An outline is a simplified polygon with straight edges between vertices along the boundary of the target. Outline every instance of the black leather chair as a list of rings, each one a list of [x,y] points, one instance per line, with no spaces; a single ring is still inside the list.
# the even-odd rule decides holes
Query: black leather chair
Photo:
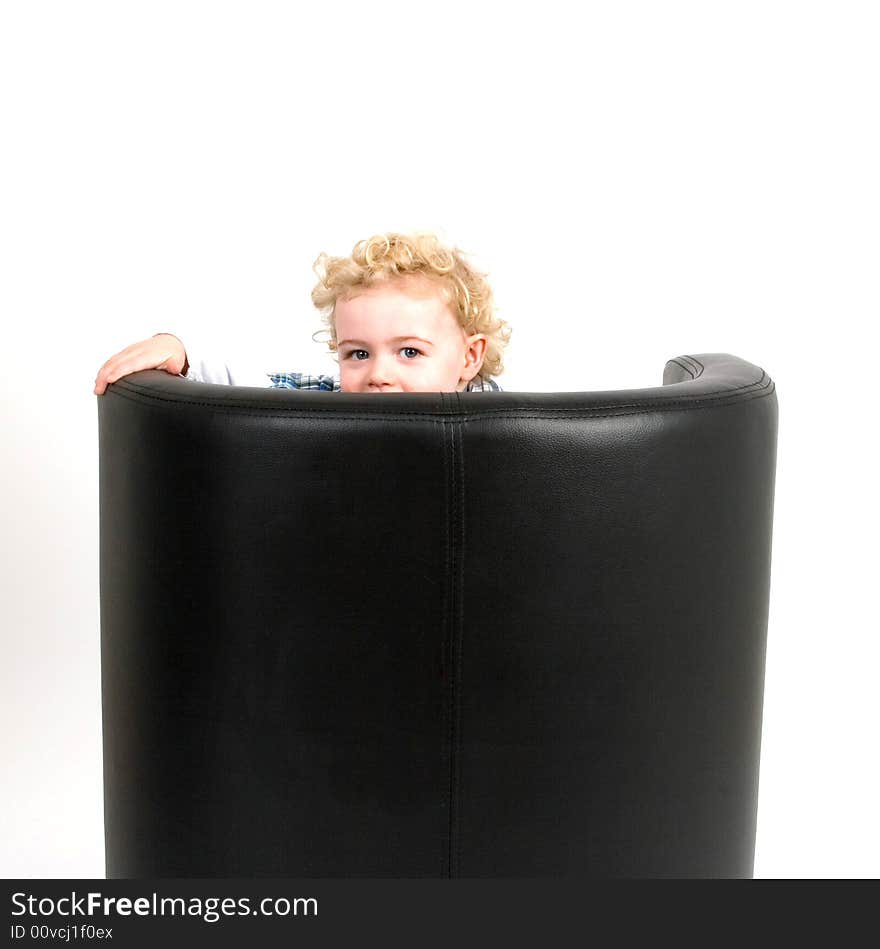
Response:
[[[668,361],[661,386],[627,391],[350,394],[199,385],[155,370],[128,376],[99,397],[101,621],[107,873],[112,877],[746,877],[753,872],[777,434],[775,385],[763,370],[728,354],[702,354]]]

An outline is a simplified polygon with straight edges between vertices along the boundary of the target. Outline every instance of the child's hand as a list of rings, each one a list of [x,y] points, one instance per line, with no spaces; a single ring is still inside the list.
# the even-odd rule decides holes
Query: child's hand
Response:
[[[181,341],[172,334],[163,333],[133,344],[108,359],[99,370],[95,382],[94,394],[99,395],[103,394],[108,384],[115,382],[123,376],[143,370],[157,368],[176,375],[182,372],[187,362],[186,352]]]

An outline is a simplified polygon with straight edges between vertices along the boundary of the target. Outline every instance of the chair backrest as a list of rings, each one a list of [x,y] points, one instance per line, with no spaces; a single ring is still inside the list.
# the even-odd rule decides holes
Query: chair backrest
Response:
[[[661,386],[627,391],[351,394],[199,385],[155,370],[125,377],[99,398],[101,627],[107,872],[110,877],[572,877],[750,876],[753,870],[777,436],[777,403],[773,382],[763,370],[728,354],[702,354],[668,361]]]

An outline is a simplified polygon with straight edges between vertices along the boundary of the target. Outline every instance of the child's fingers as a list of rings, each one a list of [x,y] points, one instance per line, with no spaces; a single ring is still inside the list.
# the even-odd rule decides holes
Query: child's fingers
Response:
[[[126,374],[125,369],[129,361],[129,348],[116,354],[106,361],[100,368],[95,381],[95,390],[96,394],[102,394],[105,390],[108,384],[112,383],[118,380],[122,375]]]
[[[174,358],[174,353],[168,354],[166,345],[157,342],[155,337],[149,340],[133,344],[111,357],[100,369],[95,381],[94,394],[103,394],[108,386],[126,375],[147,369],[157,368],[164,369],[170,360]]]
[[[111,357],[111,359],[104,363],[99,370],[96,377],[94,390],[95,394],[103,394],[108,384],[116,379],[110,380],[115,368],[115,357]]]
[[[109,384],[113,383],[123,376],[138,370],[138,365],[140,353],[140,344],[134,344],[113,355],[100,368],[95,381],[95,394],[103,394]]]
[[[129,359],[116,364],[109,368],[105,375],[107,385],[113,383],[125,376],[146,369],[155,367],[149,360],[139,359]]]

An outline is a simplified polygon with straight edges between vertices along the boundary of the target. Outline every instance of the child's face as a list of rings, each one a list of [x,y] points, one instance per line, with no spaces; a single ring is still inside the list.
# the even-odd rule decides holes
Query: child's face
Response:
[[[355,296],[336,302],[335,318],[341,390],[347,392],[448,392],[465,389],[467,383],[479,370],[485,354],[486,336],[480,333],[468,338],[437,288],[424,278],[397,279],[360,291]]]

